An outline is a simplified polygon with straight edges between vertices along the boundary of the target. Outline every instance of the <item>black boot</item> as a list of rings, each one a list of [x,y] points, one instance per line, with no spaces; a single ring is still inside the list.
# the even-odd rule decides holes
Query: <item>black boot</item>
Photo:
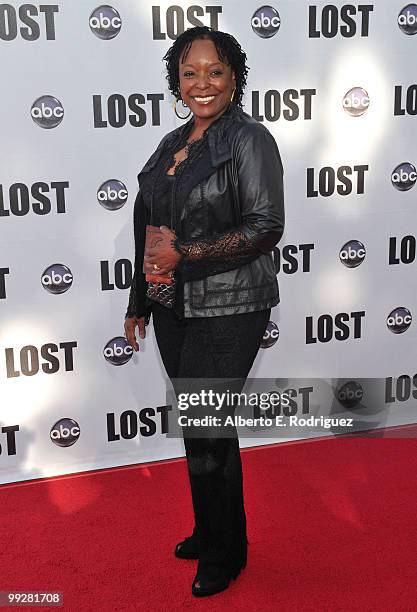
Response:
[[[213,565],[208,565],[200,566],[200,564],[192,584],[192,594],[197,597],[209,596],[218,593],[227,589],[231,580],[237,578],[241,571],[246,565],[246,559],[241,565],[233,568]]]
[[[199,557],[198,537],[195,526],[193,532],[191,536],[187,537],[181,542],[176,545],[174,553],[176,557],[183,559],[198,559]]]

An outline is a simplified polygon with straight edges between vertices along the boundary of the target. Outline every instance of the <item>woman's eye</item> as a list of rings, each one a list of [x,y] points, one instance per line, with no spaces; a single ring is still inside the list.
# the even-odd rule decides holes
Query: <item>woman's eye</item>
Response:
[[[211,74],[215,76],[219,76],[222,75],[222,71],[220,70],[213,70]],[[194,75],[195,74],[191,71],[187,71],[185,72],[184,73],[184,77],[190,77]]]

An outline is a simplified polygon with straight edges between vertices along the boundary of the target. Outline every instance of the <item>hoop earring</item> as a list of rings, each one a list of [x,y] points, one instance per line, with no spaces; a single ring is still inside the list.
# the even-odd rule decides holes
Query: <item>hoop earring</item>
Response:
[[[235,88],[232,93],[230,100],[231,103],[233,101],[236,89],[237,88]]]
[[[181,98],[177,98],[173,104],[173,106],[175,114],[178,118],[183,120],[188,119],[188,118],[191,114],[191,110],[189,108],[189,112],[188,115],[184,116],[179,115],[177,111],[177,104],[180,99]],[[184,108],[187,108],[183,101],[181,100]]]

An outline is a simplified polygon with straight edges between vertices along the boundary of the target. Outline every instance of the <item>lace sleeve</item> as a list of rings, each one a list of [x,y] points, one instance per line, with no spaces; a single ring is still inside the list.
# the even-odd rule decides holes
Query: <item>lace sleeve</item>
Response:
[[[173,242],[174,248],[182,255],[182,259],[187,262],[196,261],[204,259],[214,259],[218,261],[233,260],[237,260],[242,257],[246,258],[247,255],[261,255],[262,251],[249,239],[239,230],[231,230],[231,231],[220,234],[210,238],[200,239],[195,239],[187,241],[180,241],[177,237]]]
[[[143,316],[145,317],[145,325],[148,325],[151,317],[151,306],[146,301],[146,297],[145,292],[141,286],[140,290],[144,295],[142,296],[145,303],[143,306],[140,306],[138,302],[138,284],[136,276],[136,269],[133,277],[129,295],[129,300],[126,313],[124,318],[135,317],[139,318]]]
[[[126,313],[124,318],[136,316],[137,308],[137,299],[136,274],[136,270],[135,270],[132,281],[130,289],[128,305]]]
[[[173,246],[182,256],[176,267],[184,280],[195,280],[228,271],[252,262],[260,256],[263,252],[237,228],[208,238],[202,238],[185,241],[177,238],[172,242]]]

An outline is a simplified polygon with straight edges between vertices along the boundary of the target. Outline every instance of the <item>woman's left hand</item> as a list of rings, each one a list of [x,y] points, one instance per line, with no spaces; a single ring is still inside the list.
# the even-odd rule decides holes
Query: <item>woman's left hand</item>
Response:
[[[181,257],[181,256],[172,245],[171,241],[176,238],[175,232],[166,226],[160,226],[161,232],[161,238],[158,242],[157,247],[149,249],[147,257],[145,257],[146,267],[156,274],[161,275],[166,274],[175,269]],[[154,268],[154,264],[158,266],[158,270]]]

